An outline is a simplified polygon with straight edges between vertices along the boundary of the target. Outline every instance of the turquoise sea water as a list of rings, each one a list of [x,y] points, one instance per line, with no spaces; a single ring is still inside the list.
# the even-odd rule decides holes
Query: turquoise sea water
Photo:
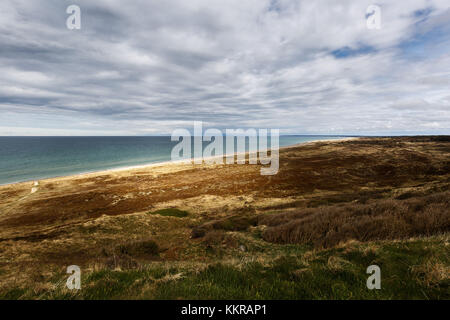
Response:
[[[0,137],[0,184],[4,184],[55,177],[116,168],[170,161],[171,149],[178,143],[170,141],[170,136],[152,136],[150,137]],[[280,136],[280,146],[286,146],[304,142],[326,139],[338,139],[343,137],[335,136]]]

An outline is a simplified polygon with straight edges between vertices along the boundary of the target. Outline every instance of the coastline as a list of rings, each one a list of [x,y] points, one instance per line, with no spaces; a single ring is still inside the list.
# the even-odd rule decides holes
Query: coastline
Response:
[[[187,160],[183,160],[171,161],[173,160],[129,166],[83,172],[75,174],[71,174],[37,179],[33,179],[3,184],[0,184],[0,190],[5,187],[12,187],[27,184],[32,184],[37,181],[41,181],[43,182],[57,180],[72,179],[104,175],[112,173],[123,173],[129,171],[144,169],[152,169],[160,167],[172,166],[189,165],[193,166],[192,162],[198,158],[194,158]],[[325,139],[303,142],[285,146],[279,148],[279,150],[283,150],[317,143],[328,142],[339,142],[358,139],[362,137],[344,137],[346,138],[332,139]],[[229,156],[226,154],[203,158],[203,160],[209,160]],[[212,166],[221,164],[206,164]],[[235,156],[242,154],[243,153],[235,153]],[[269,150],[270,149],[260,150],[258,152]],[[256,153],[253,150],[250,154]],[[250,152],[246,151],[245,154]]]

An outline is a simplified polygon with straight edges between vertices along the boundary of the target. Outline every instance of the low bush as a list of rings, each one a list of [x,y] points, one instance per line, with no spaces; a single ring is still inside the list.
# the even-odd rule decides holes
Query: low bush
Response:
[[[303,209],[290,213],[266,215],[259,219],[259,223],[269,227],[261,234],[264,240],[276,243],[292,243],[311,244],[317,247],[331,247],[337,244],[351,240],[365,241],[389,239],[403,239],[418,236],[429,236],[450,231],[450,191],[423,197],[411,198],[402,201],[390,199],[374,201],[369,204],[358,204],[354,203],[345,205]]]
[[[120,245],[116,247],[116,253],[130,256],[134,257],[143,256],[157,256],[159,253],[159,248],[156,242],[152,240],[142,240],[140,241],[136,241]]]

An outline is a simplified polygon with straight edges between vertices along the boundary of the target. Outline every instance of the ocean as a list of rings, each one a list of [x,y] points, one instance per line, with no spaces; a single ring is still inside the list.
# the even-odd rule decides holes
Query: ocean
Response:
[[[171,156],[171,150],[179,142],[172,142],[169,136],[142,136],[138,137],[0,137],[0,185],[5,184],[91,172],[140,165],[169,161]],[[339,139],[343,136],[280,136],[280,147],[305,142],[327,139]]]

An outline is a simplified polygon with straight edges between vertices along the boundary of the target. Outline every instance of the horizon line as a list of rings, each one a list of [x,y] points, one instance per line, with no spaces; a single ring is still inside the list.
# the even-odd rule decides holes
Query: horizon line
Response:
[[[425,136],[450,136],[450,133],[446,134],[424,133],[416,133],[414,134],[281,134],[278,136],[312,136],[335,137],[402,137]],[[64,138],[68,138],[75,137],[73,138],[106,137],[168,137],[172,136],[168,134],[159,134],[157,135],[0,135],[0,138],[44,138],[49,137]]]

